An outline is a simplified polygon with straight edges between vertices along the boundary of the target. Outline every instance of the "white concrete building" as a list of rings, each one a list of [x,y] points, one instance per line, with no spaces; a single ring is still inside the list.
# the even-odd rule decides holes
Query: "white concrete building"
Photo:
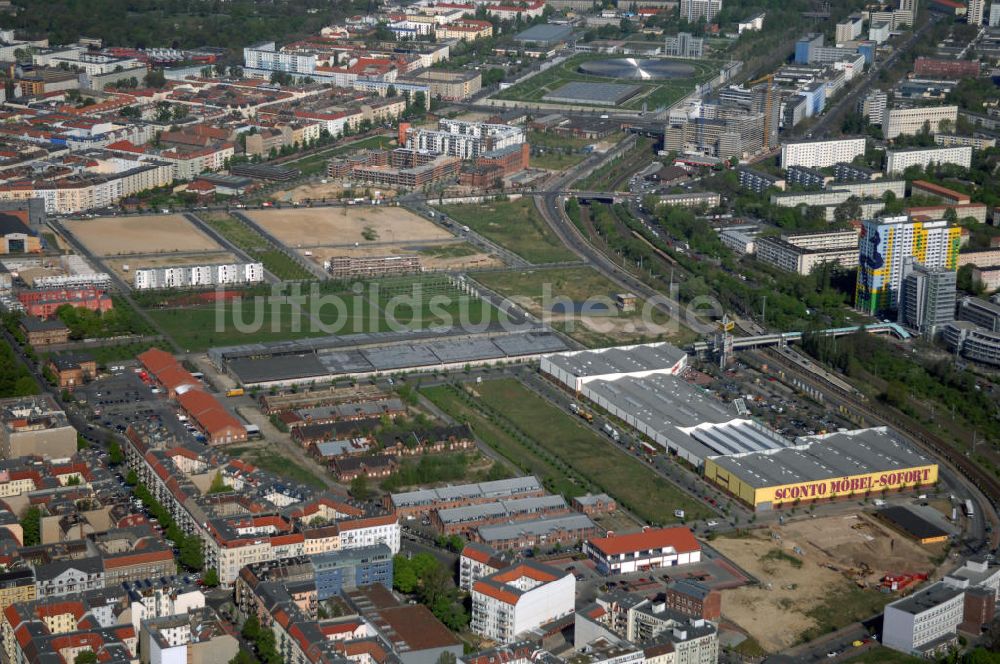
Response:
[[[868,120],[871,124],[881,126],[885,119],[888,97],[886,93],[880,90],[874,90],[869,92],[858,101],[857,110],[864,118]]]
[[[399,553],[401,541],[401,530],[398,518],[394,515],[376,516],[353,520],[343,521],[338,524],[340,537],[340,549],[354,549],[373,546],[379,544],[385,544],[393,554]]]
[[[836,263],[845,268],[855,267],[858,263],[858,249],[859,239],[856,230],[813,233],[785,234],[779,237],[760,238],[756,244],[756,252],[758,260],[783,270],[804,275],[810,274],[815,267],[823,263]]]
[[[782,167],[787,168],[791,166],[802,166],[810,168],[821,168],[828,167],[840,162],[851,162],[855,157],[864,155],[866,142],[865,137],[829,140],[790,142],[782,145],[781,162]]]
[[[738,34],[742,34],[747,31],[759,31],[762,29],[766,13],[762,12],[738,23]]]
[[[406,146],[412,149],[459,157],[463,159],[471,159],[485,152],[520,145],[526,141],[523,127],[511,125],[471,122],[442,118],[437,130],[423,129],[410,129],[407,135]]]
[[[303,76],[309,76],[316,74],[317,57],[314,53],[308,54],[298,54],[279,51],[273,41],[249,46],[244,48],[244,65],[246,69],[288,73]]]
[[[459,560],[459,587],[466,592],[471,592],[473,584],[480,579],[492,575],[507,565],[500,558],[497,552],[487,545],[469,541],[464,547]]]
[[[861,34],[863,26],[863,16],[860,14],[854,14],[839,22],[836,26],[835,38],[838,45],[858,38]]]
[[[887,605],[884,612],[883,635],[882,643],[887,647],[909,654],[922,649],[927,644],[955,633],[963,617],[964,591],[943,581],[934,584],[907,597]]]
[[[969,25],[982,26],[985,16],[985,11],[986,5],[985,0],[969,0],[967,6],[966,20]]]
[[[944,121],[949,121],[953,129],[958,117],[958,107],[954,105],[948,106],[925,106],[907,109],[886,109],[882,125],[884,137],[890,139],[903,135],[918,134],[927,126],[932,134],[941,130],[940,123]]]
[[[932,164],[953,164],[966,168],[970,168],[973,148],[969,146],[951,146],[953,147],[921,148],[886,151],[886,161],[885,172],[889,175],[901,173],[911,166],[927,167]]]
[[[704,18],[706,23],[712,23],[713,19],[722,10],[722,0],[680,0],[680,17],[693,24]]]
[[[572,613],[575,607],[575,578],[571,573],[534,562],[526,561],[504,569],[475,582],[472,587],[472,610],[471,629],[476,633],[500,644],[507,644],[515,641],[517,636],[542,625]]]
[[[596,564],[597,570],[603,574],[624,574],[650,569],[682,565],[701,562],[701,547],[688,527],[681,526],[655,529],[648,528],[636,533],[610,536],[588,540],[584,545],[584,551]]]
[[[253,263],[219,264],[184,266],[137,268],[134,272],[134,288],[140,290],[179,288],[260,283],[264,280],[264,271],[262,263]]]

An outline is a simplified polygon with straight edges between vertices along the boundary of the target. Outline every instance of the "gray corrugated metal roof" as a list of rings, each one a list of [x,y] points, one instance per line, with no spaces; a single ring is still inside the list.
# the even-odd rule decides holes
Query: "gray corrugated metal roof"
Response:
[[[712,457],[715,463],[755,488],[829,479],[861,474],[905,469],[934,463],[922,455],[896,432],[883,427],[799,438],[796,446],[776,451],[757,452],[734,456]]]

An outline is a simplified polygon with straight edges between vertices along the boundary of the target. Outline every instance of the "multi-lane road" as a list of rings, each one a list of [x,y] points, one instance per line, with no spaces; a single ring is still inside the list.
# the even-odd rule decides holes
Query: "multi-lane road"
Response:
[[[906,41],[901,44],[885,59],[875,62],[859,83],[832,106],[827,108],[821,118],[814,124],[807,128],[810,137],[819,138],[828,136],[831,132],[839,129],[837,122],[842,117],[845,110],[854,108],[860,96],[871,88],[883,71],[890,67],[905,53],[912,49],[925,33],[941,19],[942,15],[938,14],[931,14],[930,19],[912,33]]]

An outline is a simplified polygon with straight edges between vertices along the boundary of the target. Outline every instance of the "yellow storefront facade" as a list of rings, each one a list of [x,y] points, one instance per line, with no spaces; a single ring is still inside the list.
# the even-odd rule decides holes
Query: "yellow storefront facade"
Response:
[[[754,486],[749,479],[720,466],[712,457],[705,459],[705,478],[756,510],[777,508],[815,501],[831,500],[876,494],[886,491],[898,491],[933,485],[938,481],[938,466],[934,464],[854,475],[769,486]]]

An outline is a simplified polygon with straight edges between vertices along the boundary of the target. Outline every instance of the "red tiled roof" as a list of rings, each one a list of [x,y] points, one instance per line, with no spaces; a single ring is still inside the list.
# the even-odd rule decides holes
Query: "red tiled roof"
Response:
[[[930,191],[936,194],[949,197],[968,201],[970,197],[969,195],[929,182],[921,180],[914,180],[911,185],[913,187],[917,187],[926,191]]]
[[[556,570],[551,571],[538,565],[534,565],[529,563],[522,563],[500,571],[489,578],[498,582],[505,583],[525,577],[541,582],[549,582],[557,580],[560,576],[554,573]]]
[[[510,605],[515,605],[520,597],[516,594],[498,587],[478,579],[473,585],[473,591],[481,593]]]
[[[245,430],[244,426],[233,416],[227,412],[215,397],[200,390],[191,390],[177,396],[177,401],[190,416],[196,419],[199,425],[210,435],[224,434],[229,430]]]
[[[140,354],[136,357],[147,370],[155,374],[159,371],[169,366],[177,364],[177,360],[169,353],[157,348],[152,348]]]
[[[700,545],[690,530],[684,526],[658,529],[650,529],[635,533],[591,539],[590,544],[607,555],[613,555],[655,549],[672,548],[678,553],[686,553],[700,550]]]
[[[462,556],[484,564],[489,564],[492,558],[490,553],[478,547],[467,544],[463,549],[461,554]]]

